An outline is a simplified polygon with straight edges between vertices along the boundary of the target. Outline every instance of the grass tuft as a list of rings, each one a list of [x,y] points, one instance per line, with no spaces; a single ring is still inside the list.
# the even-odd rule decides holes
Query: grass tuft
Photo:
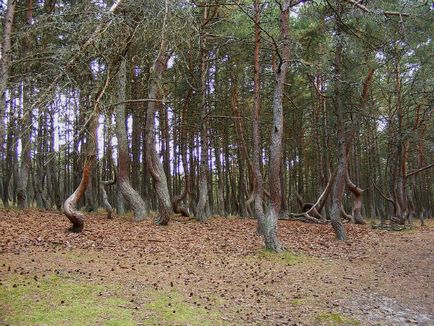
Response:
[[[322,313],[318,315],[315,319],[316,323],[322,325],[338,325],[355,326],[359,326],[361,322],[357,320],[352,318],[347,317],[339,313],[334,312],[332,313]]]

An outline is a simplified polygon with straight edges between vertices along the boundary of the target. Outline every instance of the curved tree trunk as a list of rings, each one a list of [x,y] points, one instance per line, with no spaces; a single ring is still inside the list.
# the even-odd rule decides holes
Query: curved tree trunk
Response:
[[[113,209],[108,199],[107,193],[105,189],[105,185],[106,186],[114,185],[116,182],[116,178],[112,179],[114,180],[105,181],[101,181],[100,184],[100,191],[101,191],[103,207],[104,207],[107,213],[107,218],[110,219],[112,218]]]
[[[181,214],[182,216],[189,217],[190,215],[187,209],[178,205],[182,200],[186,198],[190,191],[190,178],[188,169],[187,158],[187,144],[186,146],[187,139],[187,135],[186,120],[188,107],[190,103],[190,99],[192,94],[192,89],[190,86],[188,93],[186,97],[185,102],[182,113],[181,132],[180,146],[181,152],[181,157],[184,174],[184,187],[183,192],[179,195],[173,197],[172,202],[172,206],[174,213]]]
[[[84,225],[84,216],[81,212],[77,210],[77,205],[78,201],[82,198],[89,182],[94,163],[96,159],[96,148],[95,144],[96,140],[98,123],[98,116],[97,112],[91,112],[92,116],[89,125],[88,130],[89,130],[87,147],[86,150],[86,156],[81,179],[80,183],[74,193],[68,197],[64,203],[63,207],[64,213],[72,223],[72,228],[71,226],[70,231],[75,232],[82,232]]]
[[[352,214],[353,219],[356,224],[366,224],[366,223],[362,215],[362,194],[365,191],[355,185],[350,179],[348,171],[347,170],[346,183],[346,184],[349,190],[353,193],[354,197],[354,201],[353,205]]]
[[[155,224],[162,225],[167,225],[173,212],[172,205],[168,188],[166,176],[164,172],[163,166],[159,158],[155,145],[155,139],[154,135],[155,123],[156,102],[152,101],[148,103],[148,110],[146,122],[146,131],[147,163],[148,169],[153,179],[158,200],[159,214]],[[151,99],[157,99],[159,82],[161,81],[162,73],[165,69],[168,57],[164,54],[158,57],[152,69],[154,70],[148,96]]]
[[[118,142],[118,164],[117,185],[124,198],[134,213],[134,220],[138,222],[146,218],[148,211],[146,204],[139,194],[130,184],[129,180],[130,160],[126,128],[125,106],[126,92],[126,59],[125,57],[121,59],[118,78],[118,101],[121,103],[116,106],[116,135]]]
[[[64,213],[72,223],[72,227],[69,229],[73,232],[81,232],[84,226],[84,216],[81,212],[77,210],[77,204],[83,195],[89,182],[94,163],[96,159],[97,151],[96,145],[99,113],[99,102],[107,87],[110,79],[110,72],[108,69],[105,83],[96,98],[93,110],[90,114],[89,122],[87,128],[85,128],[88,132],[86,148],[86,155],[80,183],[74,193],[65,200],[63,207]]]
[[[169,58],[165,37],[166,20],[168,15],[168,4],[166,0],[166,9],[164,18],[161,45],[157,56],[151,68],[150,75],[150,82],[148,94],[148,98],[152,100],[148,104],[148,109],[146,121],[146,137],[147,163],[148,169],[153,179],[158,201],[159,211],[159,215],[156,221],[156,225],[167,225],[173,212],[167,181],[163,166],[159,158],[156,148],[154,133],[155,131],[155,114],[157,110],[157,104],[162,84],[162,80],[163,74],[167,67],[167,63]]]
[[[309,216],[310,215],[315,218],[321,220],[325,220],[325,219],[318,211],[316,207],[312,207],[316,204],[312,203],[306,202],[304,200],[298,192],[295,192],[296,197],[301,209],[303,213],[309,212]]]

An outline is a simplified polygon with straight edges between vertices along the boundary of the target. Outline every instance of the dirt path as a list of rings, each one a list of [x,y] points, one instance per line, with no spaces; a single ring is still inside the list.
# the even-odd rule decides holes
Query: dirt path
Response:
[[[279,235],[292,254],[276,255],[261,251],[261,242],[255,233],[255,221],[249,220],[215,218],[202,224],[180,218],[164,228],[154,226],[151,221],[135,224],[124,218],[106,219],[101,215],[92,215],[87,219],[84,232],[80,234],[67,233],[68,220],[58,213],[30,210],[25,212],[11,211],[0,211],[0,272],[1,286],[12,299],[19,295],[19,300],[42,300],[31,296],[15,293],[14,287],[33,286],[29,279],[35,282],[55,276],[61,280],[72,281],[74,286],[87,283],[100,298],[125,300],[114,307],[126,312],[136,325],[199,325],[203,324],[256,325],[434,325],[434,281],[433,268],[434,228],[427,227],[405,232],[390,232],[373,230],[368,226],[347,225],[350,241],[336,242],[329,226],[307,224],[285,221],[280,223]],[[12,316],[18,308],[0,298],[0,323],[15,325],[34,325]],[[66,320],[63,325],[75,324]]]

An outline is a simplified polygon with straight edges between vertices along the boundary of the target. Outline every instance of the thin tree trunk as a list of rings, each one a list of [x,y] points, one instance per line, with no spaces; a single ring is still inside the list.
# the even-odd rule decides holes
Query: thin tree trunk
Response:
[[[262,235],[266,233],[266,219],[263,208],[263,194],[264,190],[263,179],[260,167],[261,155],[261,137],[259,123],[261,107],[260,88],[261,88],[260,81],[261,83],[260,74],[260,42],[261,38],[260,19],[260,0],[255,0],[254,6],[255,8],[255,40],[254,63],[254,105],[252,113],[252,127],[253,149],[253,170],[254,186],[253,190],[254,196],[254,204],[255,214],[258,222],[257,227],[258,233]]]
[[[110,219],[112,218],[113,209],[109,201],[107,193],[105,189],[105,186],[109,186],[115,184],[116,182],[116,178],[112,179],[114,180],[104,181],[100,181],[100,191],[101,191],[103,207],[104,207],[107,213],[107,218]]]
[[[207,174],[208,166],[208,137],[207,116],[208,112],[207,93],[208,60],[207,49],[207,39],[205,31],[201,31],[200,41],[201,61],[201,98],[201,119],[200,142],[200,152],[199,189],[199,198],[196,209],[196,218],[200,221],[205,221],[208,217],[206,206],[209,199],[208,190]],[[205,5],[204,10],[202,28],[204,28],[209,20],[208,13],[209,8]]]
[[[0,149],[3,150],[4,136],[4,124],[3,124],[5,112],[6,98],[6,94],[7,86],[9,78],[9,73],[11,62],[11,38],[16,5],[17,1],[15,0],[8,0],[7,5],[4,22],[3,31],[3,36],[0,61],[0,67],[1,71],[0,78]]]
[[[7,137],[6,142],[5,161],[3,171],[3,191],[2,195],[3,205],[5,208],[9,208],[10,193],[11,187],[11,181],[13,174],[13,169],[14,143],[16,122],[14,113],[15,109],[11,101],[8,114],[9,118],[6,123],[7,123]]]
[[[340,21],[341,17],[337,17],[342,14],[342,4],[338,2],[337,16],[335,17],[336,21],[336,33],[335,40],[336,44],[335,53],[335,74],[334,87],[337,121],[336,120],[338,137],[338,156],[339,158],[336,177],[332,192],[332,200],[330,214],[331,223],[338,240],[346,240],[346,232],[341,220],[342,202],[345,186],[346,174],[348,162],[348,147],[345,130],[344,111],[341,86],[342,47],[342,38],[341,25]]]
[[[18,208],[23,209],[28,207],[27,195],[29,174],[31,162],[31,150],[30,146],[31,140],[31,127],[32,129],[31,114],[29,101],[31,90],[31,84],[29,79],[25,82],[23,82],[23,113],[21,127],[22,125],[21,140],[22,147],[21,154],[21,163],[19,173],[17,188],[17,202]],[[30,26],[32,22],[33,8],[33,0],[27,0],[26,19],[26,24]],[[32,48],[32,40],[30,39],[26,46],[26,53]]]

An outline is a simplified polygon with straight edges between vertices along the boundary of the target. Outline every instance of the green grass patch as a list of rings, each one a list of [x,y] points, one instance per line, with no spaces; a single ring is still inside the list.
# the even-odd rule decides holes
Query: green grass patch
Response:
[[[332,312],[334,313],[322,313],[318,315],[315,319],[316,323],[323,325],[342,325],[353,326],[357,326],[361,325],[360,321],[357,320],[352,318],[347,317],[339,313],[338,313]]]
[[[108,289],[103,286],[92,284],[82,284],[69,277],[49,276],[36,281],[31,278],[13,278],[8,280],[0,286],[0,315],[4,319],[0,322],[10,325],[106,325],[114,326],[119,325],[137,325],[133,318],[133,310],[125,308],[131,304],[125,299],[99,294]]]
[[[144,321],[145,325],[205,325],[221,325],[223,324],[219,313],[215,311],[211,311],[203,307],[199,307],[186,301],[182,295],[174,291],[168,292],[155,292],[152,296],[150,303],[145,307],[148,312],[152,312],[152,316]]]
[[[295,254],[289,251],[287,251],[280,253],[276,253],[265,249],[261,249],[254,254],[250,256],[248,256],[248,259],[257,260],[265,260],[269,261],[283,264],[288,265],[294,265],[302,262],[306,260],[307,258],[306,256],[299,254]]]
[[[291,305],[303,305],[304,303],[305,302],[301,299],[292,299],[290,302]]]

